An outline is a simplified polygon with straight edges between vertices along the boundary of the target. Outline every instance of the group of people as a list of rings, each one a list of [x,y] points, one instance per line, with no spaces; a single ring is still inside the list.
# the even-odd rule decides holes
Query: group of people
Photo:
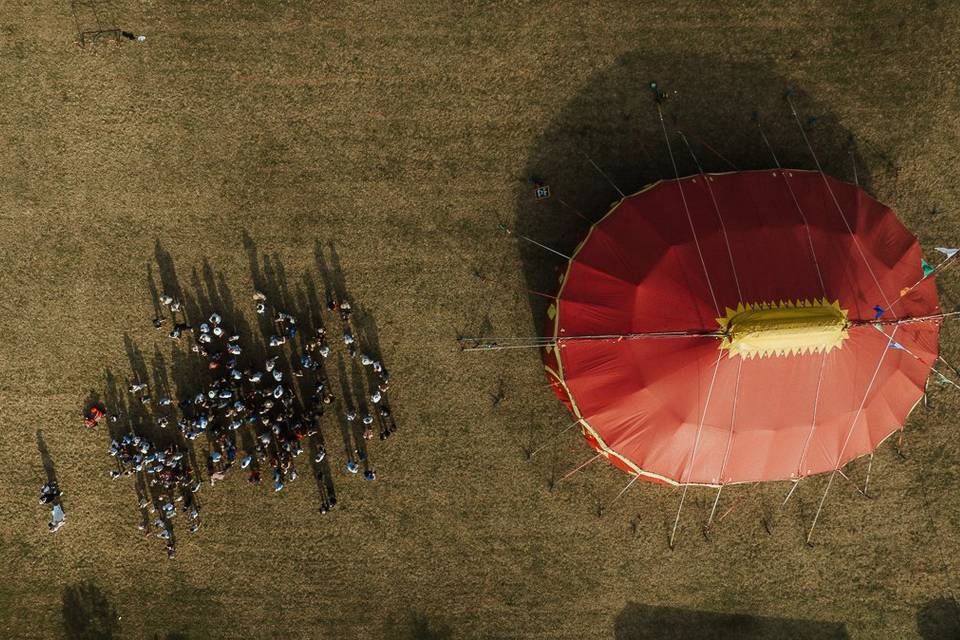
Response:
[[[381,362],[364,353],[359,356],[361,365],[365,368],[369,367],[373,381],[369,401],[376,409],[380,424],[379,436],[382,441],[388,438],[396,431],[396,426],[385,398],[389,385],[389,375]],[[338,312],[343,326],[343,340],[351,358],[357,358],[358,352],[357,340],[354,336],[351,320],[352,316],[352,306],[346,301],[339,303],[331,299],[328,303],[328,309],[332,312]],[[326,357],[325,353],[329,353],[329,348],[326,344],[326,331],[320,326],[315,340],[306,346],[308,351],[318,350],[321,356]],[[374,419],[372,415],[366,414],[362,419],[364,440],[371,440],[373,435],[372,426]],[[357,418],[357,412],[348,408],[345,416],[348,423],[353,423]]]
[[[254,293],[254,309],[263,322],[267,346],[266,358],[249,355],[257,349],[244,345],[240,335],[216,311],[201,322],[190,324],[180,301],[165,293],[159,300],[170,312],[172,327],[167,336],[174,341],[191,340],[190,351],[198,357],[208,382],[176,400],[162,393],[155,398],[147,382],[139,379],[128,386],[132,407],[143,406],[140,415],[153,422],[153,441],[121,414],[95,404],[87,408],[83,422],[93,427],[105,418],[112,423],[127,423],[122,431],[115,429],[109,452],[118,464],[111,477],[137,475],[145,481],[146,491],[140,492],[140,506],[144,519],[140,528],[149,536],[152,528],[167,544],[168,557],[175,555],[172,519],[180,512],[188,514],[191,533],[201,528],[200,505],[196,495],[203,483],[196,467],[202,465],[211,486],[239,467],[250,483],[258,486],[267,475],[278,493],[299,477],[297,462],[307,448],[321,496],[320,513],[327,513],[337,502],[331,476],[324,472],[327,449],[320,427],[324,414],[335,413],[343,434],[346,453],[345,470],[371,481],[377,477],[370,463],[366,443],[373,438],[374,423],[378,423],[380,440],[388,439],[397,429],[387,398],[390,376],[380,361],[361,350],[352,325],[352,306],[345,300],[328,299],[327,308],[339,317],[348,356],[359,361],[370,394],[354,403],[347,388],[343,403],[336,401],[324,366],[331,353],[326,330],[319,321],[311,335],[298,344],[299,328],[296,316],[279,309],[271,309],[264,293]],[[191,442],[203,436],[209,444],[202,463],[196,461]],[[154,328],[163,331],[168,319],[159,314],[153,321]]]
[[[202,485],[189,463],[189,452],[172,442],[164,446],[159,446],[146,437],[130,432],[112,439],[109,453],[116,461],[117,469],[111,470],[110,475],[113,479],[142,473],[147,485],[141,490],[138,486],[138,505],[144,517],[140,529],[145,535],[149,535],[152,527],[156,532],[156,536],[165,540],[168,557],[172,559],[175,555],[172,520],[177,514],[177,504],[182,502],[182,512],[190,515],[190,532],[196,532],[201,525],[198,499],[195,495]]]

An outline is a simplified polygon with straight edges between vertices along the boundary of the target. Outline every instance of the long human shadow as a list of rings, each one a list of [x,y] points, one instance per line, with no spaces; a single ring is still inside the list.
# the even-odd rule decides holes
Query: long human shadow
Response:
[[[347,300],[353,303],[348,294],[345,273],[335,243],[329,241],[326,252],[320,240],[315,240],[314,253],[321,279],[324,285],[326,299]]]
[[[65,640],[112,640],[120,631],[119,617],[116,610],[100,587],[92,581],[86,580],[67,586],[62,593],[62,615]]]
[[[38,449],[45,475],[47,483],[54,484],[58,484],[58,480],[54,463],[50,454],[41,429],[36,430],[36,437]]]
[[[826,173],[853,183],[855,166],[857,180],[869,193],[873,177],[883,172],[895,174],[897,166],[881,152],[853,138],[831,110],[790,79],[774,72],[774,65],[765,62],[745,63],[708,58],[656,55],[635,52],[624,55],[607,68],[594,74],[551,121],[529,151],[524,177],[516,185],[514,230],[569,256],[593,223],[600,219],[620,196],[618,190],[628,195],[655,181],[699,173],[697,163],[707,172],[774,168],[774,159],[760,135],[756,122],[760,123],[781,165],[801,169],[816,168],[783,95],[789,87],[804,129]],[[527,290],[555,294],[564,259],[527,242],[518,244]],[[536,336],[543,330],[549,299],[529,293],[532,330]],[[662,104],[664,124],[658,116],[651,80],[666,97]],[[546,200],[535,197],[536,182],[547,183],[552,192]],[[673,160],[666,144],[663,127],[671,138]],[[690,152],[676,132],[683,131],[690,146]],[[636,238],[638,250],[642,250],[643,238]]]
[[[669,607],[652,606],[629,602],[616,617],[614,624],[614,640],[724,640],[732,637],[741,640],[780,640],[786,638],[794,640],[845,640],[849,637],[844,624],[832,622],[766,617],[738,614],[728,614]]]
[[[119,379],[109,367],[104,374],[104,404],[107,410],[107,418],[106,423],[109,435],[111,439],[119,442],[125,435],[136,433],[134,425],[130,418],[131,397],[127,390],[128,379]],[[157,508],[159,496],[154,494],[149,483],[140,474],[136,474],[133,488],[140,517],[140,526],[145,530],[152,519],[147,504]],[[115,468],[111,471],[118,472],[124,471],[115,459]]]
[[[254,288],[263,293],[274,309],[287,311],[298,318],[298,326],[302,336],[312,336],[318,328],[326,329],[331,346],[340,340],[341,321],[334,315],[325,323],[324,316],[330,303],[348,301],[355,307],[351,323],[362,351],[383,361],[377,326],[372,313],[356,304],[348,290],[345,270],[335,243],[329,242],[325,247],[319,239],[315,243],[315,260],[323,290],[322,299],[313,274],[304,274],[299,284],[293,285],[279,256],[262,254],[250,236],[244,232],[243,240]],[[323,420],[336,422],[346,455],[352,459],[355,451],[360,451],[369,464],[369,449],[362,437],[363,428],[360,419],[368,411],[366,397],[376,388],[367,371],[359,369],[356,361],[351,361],[349,372],[340,352],[336,350],[336,378],[332,377],[327,360],[314,358],[319,365],[316,377],[332,387],[335,382],[338,386],[335,403],[325,412],[337,414]],[[324,492],[329,499],[335,499],[335,489],[330,471],[330,461],[329,456],[319,463],[313,462],[313,469],[323,500]],[[325,448],[325,439],[321,430],[308,444],[312,460],[321,447]],[[297,384],[297,396],[304,402],[314,391],[302,377]],[[270,320],[264,315],[260,319],[261,331],[266,340],[273,329]],[[297,368],[301,351],[294,343],[287,364]],[[349,411],[357,411],[358,419],[349,424],[341,414]]]

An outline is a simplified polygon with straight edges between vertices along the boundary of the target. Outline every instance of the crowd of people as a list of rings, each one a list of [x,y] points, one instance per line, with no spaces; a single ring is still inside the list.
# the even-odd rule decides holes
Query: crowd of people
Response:
[[[169,318],[159,313],[152,325],[161,332],[170,322],[169,339],[179,342],[186,339],[206,382],[191,392],[178,388],[178,399],[155,394],[146,380],[134,380],[127,389],[132,406],[142,405],[154,425],[135,427],[129,416],[93,402],[85,412],[84,423],[91,428],[107,419],[114,434],[108,451],[117,464],[110,477],[138,476],[139,504],[144,519],[139,529],[166,541],[168,557],[176,556],[172,521],[182,512],[190,523],[189,530],[196,533],[202,524],[197,493],[205,483],[198,468],[203,467],[211,487],[238,468],[252,485],[260,485],[266,475],[274,491],[280,492],[299,477],[298,463],[306,449],[321,494],[319,511],[326,514],[337,502],[332,480],[321,424],[324,415],[334,414],[344,437],[347,471],[373,481],[377,477],[369,459],[367,442],[373,439],[375,423],[382,441],[390,437],[397,428],[387,397],[390,386],[389,374],[381,362],[363,349],[353,329],[352,308],[347,300],[328,299],[327,308],[341,323],[343,344],[350,358],[358,361],[368,388],[365,399],[337,401],[326,373],[326,362],[331,355],[331,345],[321,318],[313,318],[315,329],[303,337],[295,315],[272,307],[263,293],[253,294],[255,312],[273,332],[265,332],[267,357],[255,357],[243,337],[216,312],[198,322],[188,320],[181,302],[167,293],[159,301],[169,312]],[[191,443],[201,437],[208,444],[199,463]]]

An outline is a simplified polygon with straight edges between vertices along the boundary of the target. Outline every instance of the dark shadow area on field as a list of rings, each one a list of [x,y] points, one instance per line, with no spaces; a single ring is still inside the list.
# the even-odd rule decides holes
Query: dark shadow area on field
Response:
[[[169,632],[164,635],[156,634],[153,636],[154,640],[189,640],[189,635],[183,632]]]
[[[62,608],[63,622],[66,640],[110,640],[118,634],[120,626],[117,613],[105,594],[93,581],[86,580],[66,587],[62,595]]]
[[[386,640],[450,640],[454,638],[453,632],[449,625],[431,619],[421,612],[410,610],[403,616],[390,616],[385,620],[382,637]]]
[[[581,90],[549,123],[529,153],[525,174],[518,177],[514,231],[570,256],[593,222],[599,220],[620,197],[611,182],[628,196],[649,184],[675,176],[649,83],[654,80],[668,97],[662,107],[680,177],[698,173],[697,166],[676,131],[683,131],[697,160],[706,172],[773,168],[775,163],[751,118],[755,112],[782,166],[800,169],[816,168],[783,95],[789,86],[795,92],[792,98],[809,139],[826,173],[853,183],[855,162],[858,181],[869,192],[873,170],[896,172],[894,164],[875,149],[863,150],[827,107],[773,70],[773,64],[733,62],[707,58],[660,56],[633,53],[622,56],[614,65],[593,75]],[[555,294],[565,260],[531,244],[517,240],[528,290]],[[532,315],[532,335],[543,335],[549,298],[528,294]],[[551,188],[550,198],[537,200],[533,180],[541,180]],[[593,161],[607,177],[593,167]]]
[[[920,637],[926,640],[940,640],[960,638],[960,608],[955,600],[948,598],[938,598],[927,603],[917,612],[917,626]]]
[[[335,243],[330,242],[325,252],[322,241],[316,240],[314,248],[314,253],[321,280],[324,285],[325,296],[327,301],[334,299],[340,301],[346,300],[353,303],[347,292],[345,276]]]
[[[56,473],[55,466],[50,454],[41,430],[36,430],[36,437],[38,449],[45,475],[47,483],[54,484],[58,484],[58,479]]]
[[[619,640],[723,640],[731,638],[742,640],[779,640],[787,638],[794,640],[845,640],[849,637],[844,624],[840,623],[717,613],[678,608],[650,606],[629,602],[617,616],[614,623],[614,639]]]

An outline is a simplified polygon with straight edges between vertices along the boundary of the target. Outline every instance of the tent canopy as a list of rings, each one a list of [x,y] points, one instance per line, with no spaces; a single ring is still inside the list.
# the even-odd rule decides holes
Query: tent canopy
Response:
[[[939,313],[934,278],[923,279],[921,247],[891,211],[858,188],[813,171],[771,170],[697,176],[660,182],[618,202],[591,230],[568,262],[546,334],[555,338],[544,359],[555,390],[578,419],[588,442],[621,468],[655,481],[712,485],[797,478],[830,471],[870,451],[901,426],[923,393],[928,373],[938,353],[939,321],[899,322]],[[617,336],[678,331],[688,335],[631,339],[575,340],[575,336]]]

